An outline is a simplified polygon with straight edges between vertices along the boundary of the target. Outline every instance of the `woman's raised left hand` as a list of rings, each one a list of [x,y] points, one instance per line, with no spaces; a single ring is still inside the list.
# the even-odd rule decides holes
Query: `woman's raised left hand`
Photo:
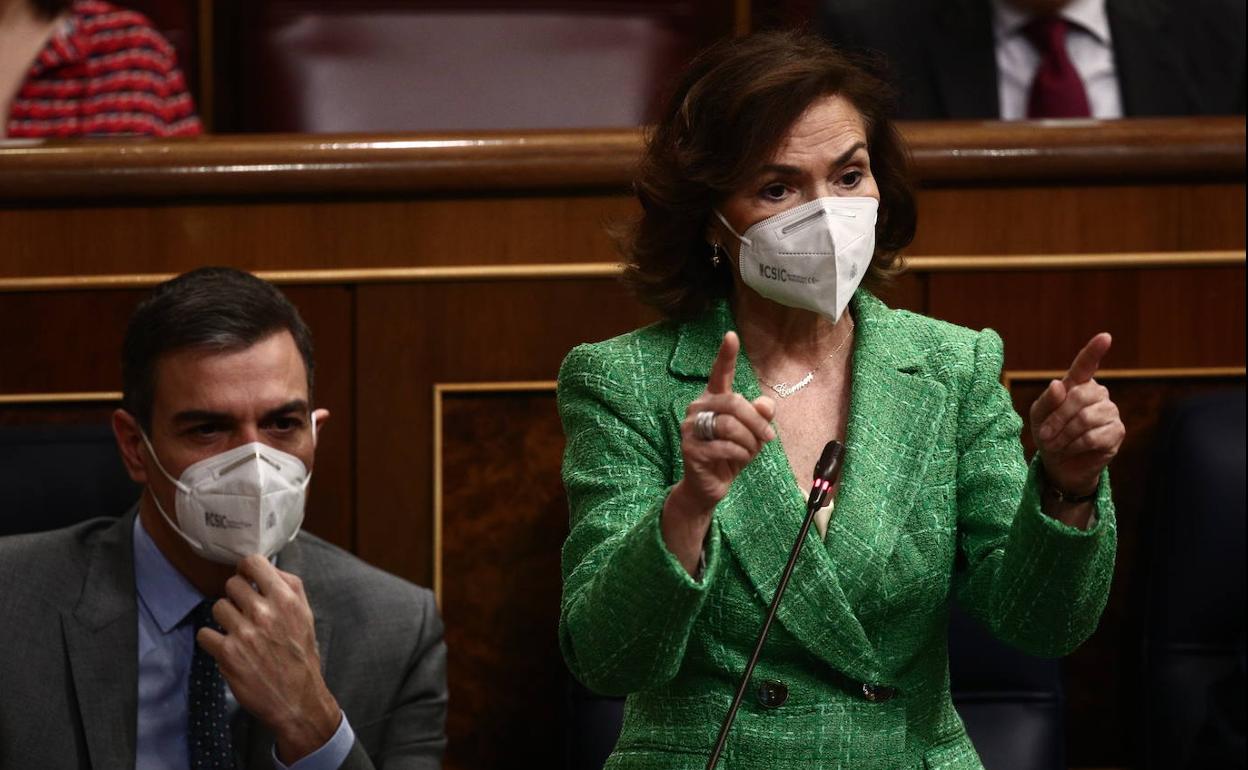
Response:
[[[1081,496],[1095,492],[1102,471],[1119,450],[1125,435],[1118,408],[1110,398],[1108,390],[1093,379],[1102,359],[1111,347],[1112,337],[1103,332],[1094,336],[1077,355],[1065,376],[1059,380],[1054,379],[1032,405],[1030,411],[1030,427],[1049,483],[1068,495]]]

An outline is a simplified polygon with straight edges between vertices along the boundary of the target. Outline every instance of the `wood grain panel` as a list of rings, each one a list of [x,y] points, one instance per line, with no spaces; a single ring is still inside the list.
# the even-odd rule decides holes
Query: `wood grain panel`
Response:
[[[919,225],[917,235],[907,253],[918,255],[963,254],[1033,254],[1185,250],[1245,248],[1243,181],[1225,184],[1198,184],[1186,183],[1139,185],[1076,183],[1067,186],[1013,185],[922,189],[919,194]]]
[[[1244,272],[1242,267],[1127,272],[1111,271],[1086,271],[1074,273],[997,273],[929,276],[929,314],[964,326],[996,329],[1005,341],[1006,368],[1065,369],[1088,339],[1101,330],[1115,334],[1114,344],[1104,364],[1115,368],[1244,365],[1245,319]]]
[[[286,287],[283,291],[296,306],[312,332],[315,349],[315,405],[330,410],[330,418],[320,434],[316,450],[315,478],[310,484],[304,525],[308,531],[348,550],[354,550],[355,511],[354,506],[355,482],[354,410],[355,396],[353,319],[354,315],[354,291],[351,287],[334,286],[330,287]]]
[[[0,242],[5,243],[0,273],[11,275],[83,275],[180,272],[204,264],[220,264],[253,270],[443,265],[610,262],[619,259],[604,231],[604,223],[632,215],[637,205],[623,194],[613,197],[558,195],[541,198],[480,197],[432,200],[333,200],[250,204],[9,209],[0,208]]]
[[[510,283],[453,282],[436,284],[358,287],[356,330],[357,370],[357,552],[370,563],[424,585],[431,585],[432,415],[434,385],[439,382],[479,382],[554,379],[564,355],[576,343],[607,338],[649,322],[654,316],[639,305],[612,279]]]
[[[1068,701],[1067,719],[1068,761],[1074,767],[1105,765],[1126,765],[1135,756],[1137,713],[1134,706],[1142,696],[1138,683],[1139,618],[1133,614],[1133,601],[1139,588],[1132,583],[1142,575],[1140,541],[1147,500],[1150,465],[1158,422],[1167,404],[1196,393],[1244,386],[1244,377],[1166,377],[1151,379],[1103,379],[1120,409],[1128,434],[1120,452],[1111,464],[1111,480],[1117,517],[1119,546],[1110,596],[1098,628],[1086,643],[1063,661]],[[1016,410],[1024,416],[1048,380],[1034,381],[1014,381],[1011,390]],[[1029,458],[1035,449],[1028,431],[1023,430],[1024,445]]]
[[[120,349],[125,327],[134,308],[146,293],[142,291],[108,292],[15,293],[3,295],[0,304],[0,393],[20,393],[58,391],[121,391]]]
[[[552,391],[541,393],[450,393],[443,400],[443,471],[445,475],[442,608],[448,648],[448,677],[453,705],[449,713],[447,767],[452,770],[552,768],[561,766],[564,736],[563,687],[567,675],[559,652],[557,636],[561,583],[559,554],[567,531],[568,513],[559,473],[564,442]],[[480,740],[483,725],[489,725],[490,740]]]
[[[143,206],[0,208],[0,241],[5,245],[0,277],[79,276],[177,272],[204,264],[224,264],[252,270],[296,270],[439,266],[613,263],[619,258],[603,226],[633,217],[638,206],[622,193],[503,197],[491,196],[409,200],[335,200]],[[1146,187],[1016,187],[922,190],[919,195],[919,231],[909,255],[999,255],[1108,253],[1244,249],[1243,183],[1235,185],[1162,185]]]

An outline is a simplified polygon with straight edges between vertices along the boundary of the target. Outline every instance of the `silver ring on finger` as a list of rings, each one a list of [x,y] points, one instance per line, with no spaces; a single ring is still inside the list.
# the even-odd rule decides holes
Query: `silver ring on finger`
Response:
[[[708,410],[703,410],[696,414],[694,420],[694,433],[697,438],[704,441],[715,441],[715,423],[716,413]]]

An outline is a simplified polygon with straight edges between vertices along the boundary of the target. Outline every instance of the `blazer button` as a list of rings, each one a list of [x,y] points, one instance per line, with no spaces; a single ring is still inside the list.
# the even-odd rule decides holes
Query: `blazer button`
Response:
[[[781,682],[770,680],[764,680],[759,687],[757,696],[759,702],[763,707],[771,709],[778,708],[786,702],[788,697],[788,690],[786,685]]]
[[[864,699],[870,702],[882,702],[890,700],[896,693],[896,689],[888,686],[868,683],[863,683],[861,689]]]

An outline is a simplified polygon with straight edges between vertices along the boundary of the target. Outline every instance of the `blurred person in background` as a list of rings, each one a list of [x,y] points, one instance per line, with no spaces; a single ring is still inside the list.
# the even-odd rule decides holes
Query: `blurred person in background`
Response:
[[[818,25],[827,39],[846,49],[882,53],[901,93],[899,116],[904,119],[951,119],[1098,118],[1245,114],[1245,3],[1241,0],[822,0]]]
[[[162,137],[199,135],[202,129],[172,47],[143,15],[97,0],[0,0],[0,139],[124,135]]]

